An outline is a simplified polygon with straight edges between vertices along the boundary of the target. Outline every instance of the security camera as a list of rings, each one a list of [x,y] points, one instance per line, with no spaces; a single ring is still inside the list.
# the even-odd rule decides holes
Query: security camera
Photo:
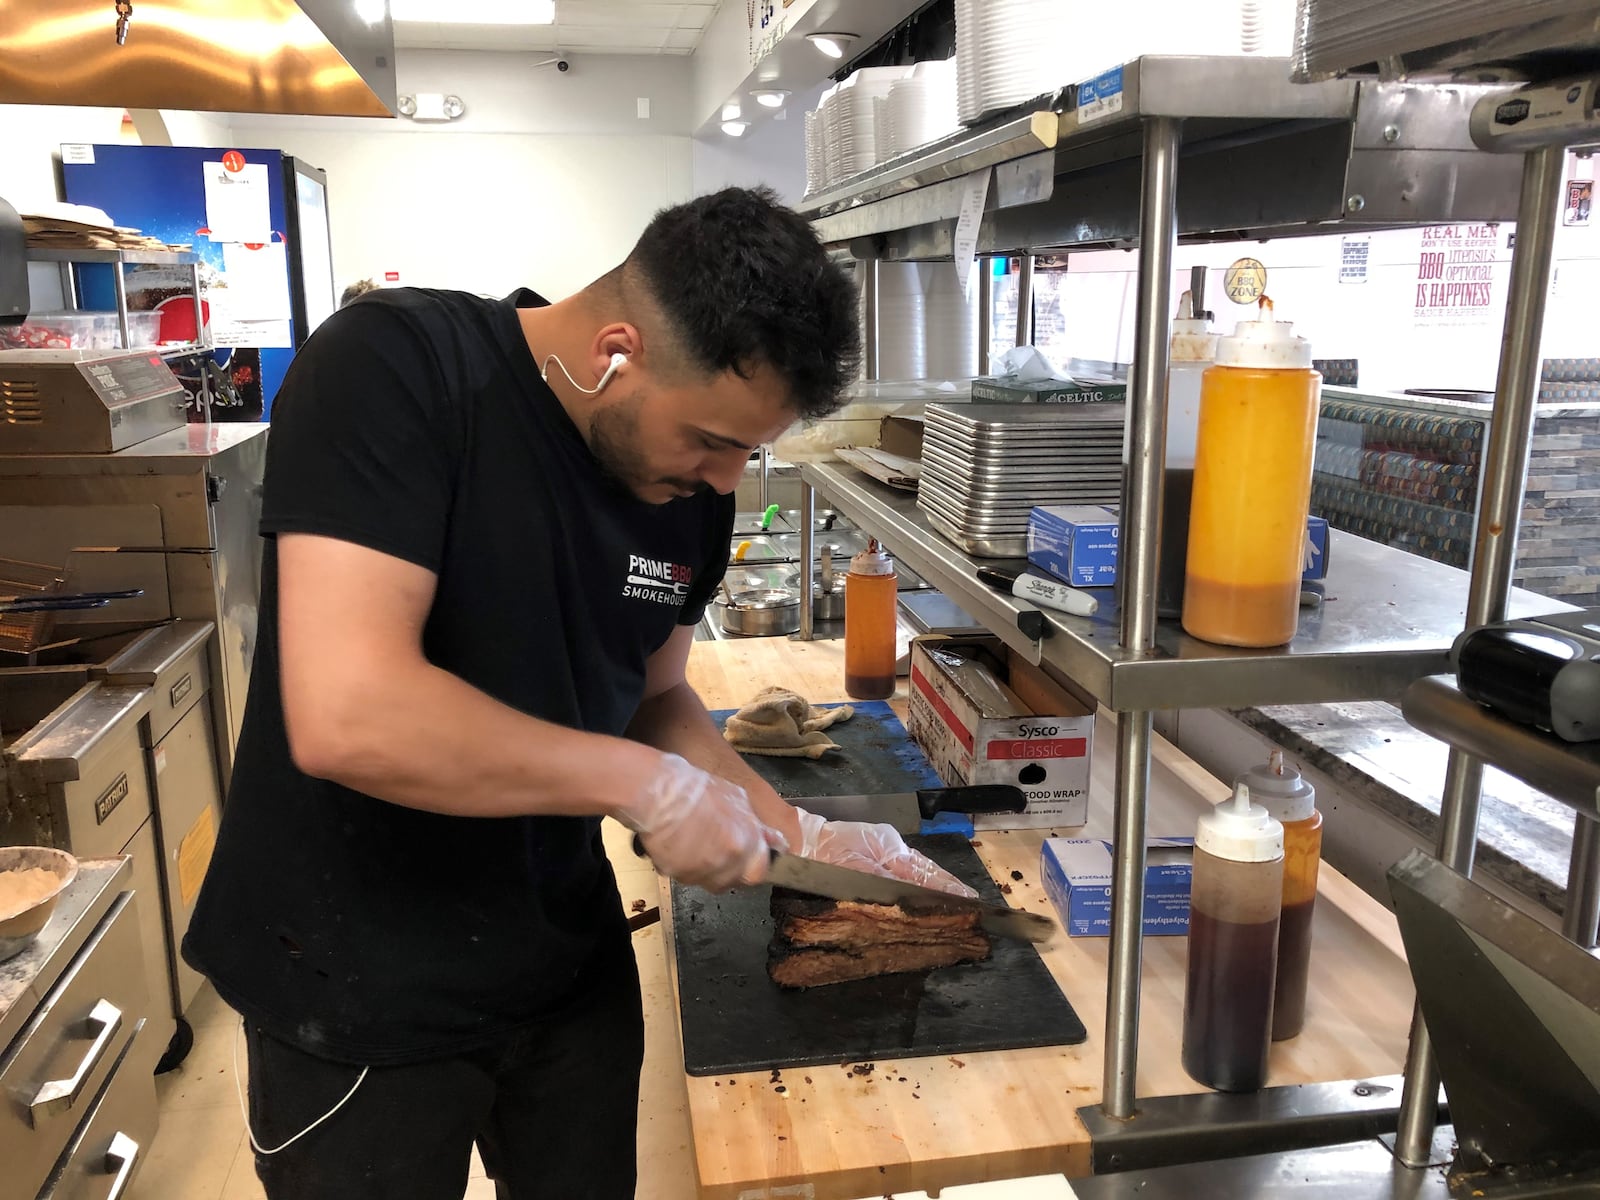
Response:
[[[565,73],[570,70],[570,61],[563,59],[559,59],[555,64],[559,72]]]

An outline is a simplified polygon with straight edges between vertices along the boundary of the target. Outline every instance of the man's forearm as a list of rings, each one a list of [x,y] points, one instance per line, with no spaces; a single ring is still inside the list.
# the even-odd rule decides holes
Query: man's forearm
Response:
[[[420,661],[374,669],[359,701],[313,704],[299,718],[315,727],[313,735],[297,737],[296,718],[290,713],[290,743],[301,770],[401,806],[448,814],[487,817],[533,814],[598,815],[612,812],[630,785],[616,782],[647,779],[654,769],[650,750],[631,741],[572,729],[520,713],[444,670]]]
[[[797,852],[800,842],[798,818],[793,807],[781,798],[722,736],[697,693],[684,681],[643,702],[629,727],[628,736],[657,749],[677,754],[690,762],[745,789],[756,812],[765,823],[781,832]]]

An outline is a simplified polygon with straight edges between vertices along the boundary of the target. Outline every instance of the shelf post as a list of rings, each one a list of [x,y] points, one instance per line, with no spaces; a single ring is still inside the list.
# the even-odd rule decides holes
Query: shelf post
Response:
[[[1144,122],[1136,340],[1128,416],[1131,427],[1130,458],[1124,489],[1119,533],[1122,580],[1120,641],[1126,649],[1147,653],[1153,644],[1156,613],[1155,590],[1165,444],[1165,382],[1167,370],[1171,272],[1176,240],[1176,186],[1181,127],[1177,119],[1157,117]],[[1121,713],[1117,728],[1114,869],[1102,1108],[1107,1117],[1124,1120],[1135,1114],[1144,890],[1145,850],[1152,716],[1149,711]]]
[[[1563,924],[1563,934],[1587,950],[1595,950],[1600,931],[1600,821],[1579,813],[1575,821],[1573,847],[1568,876]]]
[[[1030,343],[1032,334],[1032,302],[1034,267],[1034,256],[1030,254],[1022,254],[1019,261],[1015,346],[1023,346]]]
[[[1539,352],[1551,271],[1552,250],[1565,155],[1564,146],[1545,146],[1525,154],[1515,244],[1493,413],[1484,464],[1465,623],[1468,629],[1505,619],[1525,490],[1539,368]],[[1420,1007],[1414,1011],[1394,1153],[1406,1166],[1421,1167],[1430,1161],[1439,1081]],[[1468,753],[1451,749],[1441,803],[1438,856],[1446,866],[1470,877],[1477,841],[1483,762]]]
[[[115,262],[111,267],[121,348],[125,351],[131,349],[131,334],[128,313],[126,283],[123,263]]]
[[[876,257],[859,260],[860,286],[862,298],[862,322],[863,378],[870,381],[879,379],[879,286],[880,280],[879,261]]]
[[[993,278],[990,272],[990,259],[979,255],[975,262],[976,277],[973,282],[978,289],[977,371],[979,376],[988,376],[991,372],[991,347],[993,292]]]
[[[798,641],[814,641],[814,599],[812,579],[813,574],[815,511],[815,493],[813,487],[801,476],[799,491],[799,557],[801,561],[799,604],[799,627],[795,636]]]

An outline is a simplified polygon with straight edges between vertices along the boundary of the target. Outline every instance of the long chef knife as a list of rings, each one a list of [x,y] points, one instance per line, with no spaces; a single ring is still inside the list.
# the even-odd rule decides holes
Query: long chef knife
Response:
[[[769,882],[808,894],[836,900],[881,904],[904,904],[913,908],[926,907],[977,911],[979,924],[988,934],[1037,943],[1048,942],[1058,930],[1055,922],[1046,916],[958,896],[905,882],[792,855],[774,853],[769,874]]]
[[[888,823],[903,835],[920,832],[922,820],[942,812],[965,813],[1014,813],[1026,810],[1026,796],[1019,787],[1003,784],[990,784],[922,789],[912,792],[870,795],[817,796],[794,799],[793,804],[829,819]]]

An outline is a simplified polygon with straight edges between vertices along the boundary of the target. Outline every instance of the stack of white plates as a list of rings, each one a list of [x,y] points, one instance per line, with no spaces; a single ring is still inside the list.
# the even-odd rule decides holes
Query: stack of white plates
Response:
[[[821,118],[820,110],[813,110],[804,114],[805,159],[806,181],[805,192],[808,197],[822,191],[824,184],[824,168],[823,157],[824,151],[820,126]]]
[[[958,115],[962,124],[972,124],[987,116],[1082,79],[1091,70],[1084,65],[1102,56],[1084,58],[1087,48],[1073,30],[1068,18],[1073,8],[1059,0],[956,0]],[[1122,60],[1108,55],[1103,67]]]
[[[926,378],[937,380],[971,379],[978,372],[978,327],[979,289],[985,282],[980,262],[974,264],[969,288],[964,292],[953,262],[928,262],[921,265],[924,301]]]
[[[895,157],[940,139],[959,128],[956,113],[956,59],[919,62],[907,78],[895,82],[891,85],[887,102],[887,119],[889,130],[887,157]]]
[[[825,187],[831,188],[875,165],[879,159],[877,106],[874,102],[886,98],[893,83],[910,75],[910,66],[860,69],[825,93],[820,105]]]
[[[911,380],[926,378],[926,346],[925,300],[919,263],[880,262],[878,267],[879,283],[878,314],[878,378],[888,380]]]
[[[1025,554],[1028,516],[1037,504],[1103,504],[1120,502],[1121,446],[1125,407],[1120,404],[1046,405],[1026,404],[929,405],[925,411],[922,471],[917,504],[933,528],[974,555],[1017,558]]]

